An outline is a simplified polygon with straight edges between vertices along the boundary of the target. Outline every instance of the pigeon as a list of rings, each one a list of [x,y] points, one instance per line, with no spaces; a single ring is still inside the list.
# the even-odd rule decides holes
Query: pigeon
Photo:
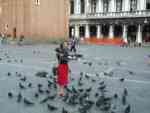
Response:
[[[103,96],[100,96],[96,102],[96,106],[99,107],[110,102],[111,98],[107,97],[107,98],[102,95]]]
[[[48,80],[48,87],[52,87],[50,86],[54,83]]]
[[[96,76],[99,77],[99,74],[97,73],[96,72]]]
[[[35,104],[26,98],[24,98],[24,104],[30,106],[34,105]]]
[[[90,80],[95,83],[97,81],[94,79]]]
[[[104,85],[104,81],[103,81],[98,84],[100,85]]]
[[[19,88],[22,89],[26,89],[26,87],[20,83],[19,84]]]
[[[65,87],[66,91],[72,93],[72,90],[66,86]]]
[[[40,88],[44,85],[41,84],[36,85],[39,87],[37,88]]]
[[[87,79],[91,78],[86,74],[85,73],[85,78]]]
[[[114,72],[110,71],[112,72],[104,72],[104,75],[107,76],[113,76]]]
[[[22,99],[22,96],[20,92],[17,97],[17,102],[20,103]]]
[[[114,98],[118,98],[118,96],[115,92],[114,97]]]
[[[91,87],[87,89],[86,88],[86,92],[90,92],[92,89],[92,87]]]
[[[38,92],[41,94],[45,93],[43,92],[45,91],[40,88],[38,88]]]
[[[89,62],[83,62],[83,64],[87,64]]]
[[[40,104],[45,103],[49,100],[50,100],[50,96],[47,97],[40,101]]]
[[[21,81],[25,82],[27,78],[25,76],[19,80],[21,80]]]
[[[80,81],[78,81],[78,86],[83,86],[83,83]]]
[[[53,75],[56,76],[57,74],[57,67],[54,66],[52,69]]]
[[[77,90],[80,92],[83,92],[85,90],[81,88]]]
[[[38,98],[39,96],[38,92],[37,94],[36,92],[34,95],[35,98]]]
[[[128,71],[129,74],[132,75],[135,73],[132,71]]]
[[[56,94],[49,96],[50,101],[51,100],[54,100],[55,99],[57,95]]]
[[[126,79],[122,78],[120,80],[121,82],[125,82],[123,81]]]
[[[96,103],[90,100],[86,100],[85,103],[84,107],[86,107],[86,109],[89,109]]]
[[[16,72],[16,76],[19,77],[23,76],[22,75],[21,73]]]
[[[124,88],[124,93],[123,93],[126,97],[128,94],[127,88]]]
[[[49,90],[45,90],[46,93],[49,94],[50,94],[50,91]]]
[[[71,81],[74,81],[76,79],[72,78],[71,77]]]
[[[2,59],[3,58],[0,58],[0,62]]]
[[[119,61],[118,61],[115,63],[119,66],[121,66],[121,62]]]
[[[57,84],[53,84],[54,89],[57,89]]]
[[[11,98],[13,97],[13,93],[12,92],[8,92],[8,97]]]
[[[43,78],[46,78],[48,74],[48,72],[43,71],[41,72],[37,72],[35,75],[35,76]]]
[[[91,66],[92,66],[92,62],[89,62],[88,65]]]
[[[124,94],[122,97],[122,104],[125,105],[126,105],[126,96]]]
[[[71,105],[77,105],[78,104],[77,99],[78,98],[77,95],[74,94],[70,96],[72,97],[69,98],[69,100],[68,104]]]
[[[83,76],[83,72],[80,72],[80,75]]]
[[[11,73],[9,72],[6,74],[9,76],[11,76]]]
[[[104,86],[100,86],[98,89],[102,91],[103,90],[106,88],[106,85],[102,85]]]
[[[30,89],[32,87],[32,83],[29,83],[28,86]]]
[[[125,109],[124,113],[130,113],[131,111],[131,106],[129,104]]]
[[[72,92],[77,93],[78,93],[78,92],[75,87],[72,86]]]
[[[66,94],[63,99],[64,102],[68,102],[67,101],[69,97],[69,93],[66,93]]]
[[[7,60],[8,63],[11,63],[11,60]]]
[[[62,113],[69,113],[63,106]]]
[[[20,63],[23,63],[23,59],[22,60],[21,58]]]
[[[98,97],[99,95],[99,93],[95,93],[95,97]]]
[[[104,104],[100,109],[104,111],[109,111],[111,107],[111,104],[109,103],[105,104]]]
[[[54,111],[58,109],[58,108],[49,104],[47,104],[47,106],[50,111]]]

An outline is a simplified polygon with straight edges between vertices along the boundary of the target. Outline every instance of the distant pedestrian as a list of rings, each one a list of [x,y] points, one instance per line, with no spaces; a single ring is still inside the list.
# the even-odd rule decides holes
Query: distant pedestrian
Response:
[[[21,35],[19,39],[18,44],[20,46],[22,46],[24,38],[24,35]]]
[[[77,42],[75,37],[72,37],[70,43],[70,51],[76,53],[76,44]]]
[[[6,39],[4,34],[2,34],[1,37],[1,44],[5,44],[5,41]]]
[[[60,96],[64,96],[64,88],[68,83],[68,69],[69,71],[68,63],[68,59],[69,61],[68,56],[68,46],[67,42],[65,42],[59,45],[61,46],[58,48],[56,48],[57,55],[56,53],[56,55],[58,60],[57,75],[57,83],[59,87],[58,91],[59,89],[58,93]]]

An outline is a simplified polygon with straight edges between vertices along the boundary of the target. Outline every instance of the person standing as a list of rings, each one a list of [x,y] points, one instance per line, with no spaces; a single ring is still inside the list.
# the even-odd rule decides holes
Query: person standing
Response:
[[[70,47],[70,51],[76,53],[76,40],[73,36],[71,39]]]
[[[68,59],[69,61],[68,56],[68,46],[67,42],[65,42],[59,45],[61,46],[58,48],[56,48],[56,55],[58,60],[57,75],[57,83],[59,88],[58,91],[59,89],[58,93],[60,96],[64,96],[64,88],[68,83],[68,71],[69,69],[68,64]]]

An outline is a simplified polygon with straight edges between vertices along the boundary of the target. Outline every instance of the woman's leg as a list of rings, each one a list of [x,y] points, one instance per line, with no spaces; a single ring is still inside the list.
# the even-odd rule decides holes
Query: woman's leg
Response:
[[[63,96],[64,96],[64,86],[59,86],[59,90],[58,88],[59,92],[58,90],[58,95]]]

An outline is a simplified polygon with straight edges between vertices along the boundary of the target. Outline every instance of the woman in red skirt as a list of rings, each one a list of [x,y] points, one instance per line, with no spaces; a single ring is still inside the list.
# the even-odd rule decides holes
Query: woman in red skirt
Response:
[[[59,94],[60,96],[64,96],[64,85],[65,87],[68,83],[68,50],[67,45],[68,47],[67,42],[65,42],[59,46],[61,47],[56,49],[57,55],[56,53],[58,61],[57,74],[57,83],[59,87]]]

